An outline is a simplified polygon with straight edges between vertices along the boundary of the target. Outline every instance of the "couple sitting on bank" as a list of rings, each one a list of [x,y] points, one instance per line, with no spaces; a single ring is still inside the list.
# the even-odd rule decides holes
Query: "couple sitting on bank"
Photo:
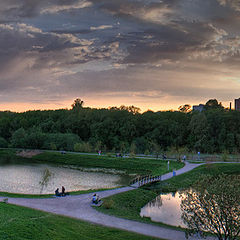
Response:
[[[92,198],[92,203],[94,204],[98,204],[100,201],[101,203],[101,201],[100,197],[96,194],[94,194]]]
[[[55,191],[55,195],[58,196],[65,196],[70,194],[68,193],[66,193],[65,190],[64,186],[62,186],[62,191],[60,194],[59,189],[58,187]]]

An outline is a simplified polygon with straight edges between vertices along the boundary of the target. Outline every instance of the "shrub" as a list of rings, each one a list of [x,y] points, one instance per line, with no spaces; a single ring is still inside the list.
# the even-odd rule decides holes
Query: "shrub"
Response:
[[[103,203],[103,207],[106,209],[112,209],[114,205],[114,201],[111,199],[105,199]]]
[[[4,148],[8,147],[8,143],[4,138],[0,137],[0,147],[3,148]]]
[[[54,133],[49,134],[46,134],[46,139],[44,142],[44,148],[46,149],[50,149],[54,150],[56,149],[59,150],[66,150],[70,151],[74,150],[74,145],[80,141],[80,139],[78,135],[70,133]],[[54,149],[51,148],[56,148]]]
[[[53,150],[57,150],[57,147],[55,143],[50,143],[50,149]]]
[[[87,142],[78,142],[80,143],[75,143],[74,146],[74,151],[79,152],[91,152],[92,150],[92,146]]]

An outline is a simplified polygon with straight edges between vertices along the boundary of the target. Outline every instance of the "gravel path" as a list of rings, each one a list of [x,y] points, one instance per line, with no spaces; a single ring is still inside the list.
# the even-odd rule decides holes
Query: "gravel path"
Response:
[[[23,206],[56,214],[62,215],[79,219],[93,223],[101,225],[120,229],[130,231],[149,236],[165,239],[176,240],[180,240],[185,239],[185,233],[181,231],[171,229],[153,225],[149,224],[141,223],[136,221],[128,220],[107,215],[99,212],[93,208],[91,206],[92,193],[88,194],[83,194],[74,196],[70,196],[44,199],[36,199],[14,198],[8,198],[8,202],[12,204]],[[132,190],[138,186],[134,185],[132,186],[98,192],[99,196],[102,198],[110,196],[115,194]],[[178,175],[189,171],[201,165],[202,164],[192,164],[186,162],[186,164],[183,168],[176,171],[176,175]],[[169,173],[162,176],[162,180],[166,180],[172,177],[172,173]],[[194,237],[189,239],[200,239],[196,237]],[[207,239],[213,239],[212,237]]]

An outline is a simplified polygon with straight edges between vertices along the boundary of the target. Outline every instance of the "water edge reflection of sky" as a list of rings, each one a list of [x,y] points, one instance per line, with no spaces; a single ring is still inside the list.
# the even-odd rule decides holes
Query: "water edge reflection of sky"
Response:
[[[140,213],[141,217],[150,217],[151,220],[155,222],[161,222],[170,225],[174,226],[178,226],[186,228],[186,226],[183,222],[181,218],[182,211],[180,206],[181,204],[181,199],[180,195],[177,191],[176,193],[162,194],[158,196],[152,201],[150,202],[142,208]]]
[[[120,182],[122,177],[120,175],[101,172],[88,171],[85,169],[82,171],[64,167],[51,166],[44,164],[23,164],[12,164],[8,165],[0,165],[0,192],[24,193],[29,194],[39,194],[42,186],[38,183],[43,179],[44,172],[47,168],[50,171],[51,175],[50,179],[47,185],[43,189],[42,194],[53,193],[57,187],[61,190],[61,186],[65,187],[67,191],[72,191],[94,189],[107,188],[111,188],[121,186]]]

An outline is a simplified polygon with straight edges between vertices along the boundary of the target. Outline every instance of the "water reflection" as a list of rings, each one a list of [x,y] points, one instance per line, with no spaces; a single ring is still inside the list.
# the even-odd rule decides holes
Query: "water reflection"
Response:
[[[49,193],[53,193],[57,187],[65,186],[66,191],[72,191],[93,189],[108,188],[116,187],[120,186],[123,181],[124,177],[116,174],[112,174],[100,172],[93,172],[81,171],[64,167],[51,166],[44,164],[9,164],[0,165],[0,192],[26,193],[27,194],[39,194],[41,190],[43,194]],[[50,173],[52,177],[48,179],[47,184],[42,185],[41,182],[43,182],[44,176],[47,168]]]
[[[169,225],[185,227],[186,229],[186,225],[183,222],[181,218],[182,213],[181,208],[181,199],[182,201],[181,195],[178,191],[177,193],[162,194],[158,196],[152,201],[150,202],[142,208],[140,213],[141,217],[150,217],[151,220],[157,222],[161,222]]]

